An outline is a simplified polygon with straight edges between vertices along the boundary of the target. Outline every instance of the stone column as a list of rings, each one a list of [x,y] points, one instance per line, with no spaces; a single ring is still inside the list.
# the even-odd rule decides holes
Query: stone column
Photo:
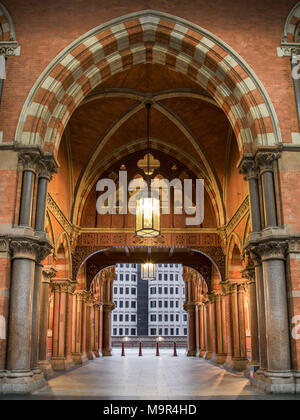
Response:
[[[73,323],[74,327],[73,332],[73,344],[72,357],[75,364],[82,364],[88,360],[85,351],[85,346],[86,345],[82,346],[83,341],[84,341],[86,336],[84,334],[84,340],[83,335],[84,327],[83,329],[84,314],[83,316],[84,301],[86,298],[86,291],[82,290],[77,290],[74,295],[73,302],[73,306],[74,310],[73,311],[75,319]]]
[[[216,326],[216,340],[217,350],[216,363],[221,364],[225,363],[226,357],[226,351],[224,347],[223,349],[223,336],[224,334],[222,318],[222,292],[218,292],[214,291],[215,296],[214,298],[215,302],[215,306]]]
[[[111,335],[111,315],[112,311],[115,307],[113,300],[113,296],[112,292],[113,282],[115,278],[115,271],[114,267],[105,270],[104,279],[105,277],[105,289],[103,307],[103,331],[102,354],[104,356],[112,356]]]
[[[212,293],[208,295],[209,302],[208,306],[209,314],[209,323],[207,326],[208,329],[210,329],[211,347],[212,354],[210,359],[212,362],[216,362],[217,358],[217,339],[216,324],[216,320],[215,299],[215,295],[212,291]]]
[[[37,195],[36,203],[35,224],[35,230],[39,232],[44,232],[45,224],[45,218],[47,202],[47,195],[48,183],[52,178],[52,174],[57,172],[58,165],[54,158],[52,154],[45,154],[42,159],[39,160],[38,178]]]
[[[252,249],[254,252],[261,256],[263,270],[266,325],[267,349],[267,370],[264,371],[264,379],[260,374],[256,379],[264,382],[264,388],[269,392],[282,392],[286,393],[295,391],[295,385],[293,375],[291,371],[290,342],[287,297],[287,287],[285,273],[285,254],[287,246],[285,240],[271,240],[260,244]]]
[[[274,180],[273,167],[273,162],[280,157],[280,152],[267,152],[261,151],[256,154],[256,161],[257,165],[260,169],[260,175],[262,183],[262,188],[264,215],[264,227],[274,227],[278,226],[277,210],[276,201]]]
[[[230,324],[227,320],[227,338],[228,342],[227,355],[225,366],[230,369],[240,371],[247,369],[249,362],[247,358],[246,351],[245,321],[244,310],[244,284],[228,281],[227,284],[229,296],[229,299],[226,303],[227,308],[226,312],[230,312],[229,316]]]
[[[51,286],[54,293],[54,308],[53,331],[52,353],[51,362],[52,368],[55,370],[66,370],[70,368],[74,365],[71,355],[71,339],[72,317],[72,294],[74,290],[74,286],[69,279],[56,279],[52,281]]]
[[[259,344],[258,325],[257,302],[256,284],[255,275],[255,267],[247,267],[242,273],[244,278],[248,279],[248,283],[250,299],[250,318],[251,340],[251,362],[250,362],[253,371],[257,370],[259,366]]]
[[[226,350],[227,354],[225,363],[225,367],[231,369],[233,365],[232,356],[233,358],[233,333],[232,329],[233,321],[232,323],[231,301],[231,292],[232,290],[230,286],[230,283],[228,281],[222,283],[222,288],[224,295],[224,307],[225,312],[224,315],[225,319],[226,337]]]
[[[100,304],[98,303],[94,303],[94,328],[93,332],[94,336],[93,345],[93,352],[96,358],[100,357],[100,336],[99,338],[100,330]]]
[[[19,217],[19,226],[32,227],[33,205],[33,200],[35,184],[38,163],[40,159],[40,155],[39,151],[29,151],[25,152],[19,152],[19,160],[23,167],[22,182],[20,202]]]
[[[195,304],[193,303],[187,303],[187,301],[184,305],[184,310],[186,310],[188,314],[188,343],[187,356],[196,356],[197,351],[196,348],[196,333]]]
[[[254,263],[256,284],[257,308],[258,325],[259,347],[259,371],[257,371],[257,374],[267,369],[267,353],[266,330],[265,303],[265,297],[263,276],[261,260],[259,256],[252,252],[251,253],[251,257]]]
[[[12,240],[10,244],[12,252],[12,270],[11,285],[10,310],[7,367],[8,371],[2,387],[5,392],[20,392],[25,393],[30,392],[46,384],[43,374],[34,372],[31,368],[31,352],[32,330],[32,308],[35,268],[35,261],[41,245],[37,241],[32,238],[23,238],[19,240]]]
[[[204,312],[204,305],[202,301],[199,305],[199,323],[200,341],[199,357],[203,357],[203,356],[205,353],[205,336],[206,332],[205,331]]]
[[[209,299],[207,298],[204,302],[205,311],[205,315],[206,335],[206,349],[204,357],[206,360],[210,360],[212,356],[212,345],[211,326],[210,328],[211,320],[211,315]]]
[[[93,352],[94,342],[94,305],[95,301],[91,296],[87,303],[87,332],[86,336],[87,340],[86,342],[87,348],[87,356],[89,360],[94,360],[95,356]]]
[[[197,302],[195,305],[195,330],[196,348],[196,356],[199,356],[200,344],[200,331],[199,314],[199,306]]]
[[[87,291],[84,292],[82,299],[82,322],[81,327],[82,325],[81,338],[81,356],[82,360],[88,360],[87,355],[87,346],[86,348],[87,341],[86,336],[87,338],[87,303],[91,294]]]
[[[43,270],[43,278],[41,286],[41,308],[40,312],[39,343],[39,359],[38,366],[43,372],[47,379],[53,374],[52,366],[47,356],[47,347],[48,329],[49,307],[49,292],[51,279],[56,276],[56,270],[51,267]]]
[[[103,342],[103,302],[100,302],[99,315],[99,352],[100,356],[102,354]]]
[[[256,163],[253,157],[249,155],[248,157],[246,154],[243,158],[239,166],[239,172],[246,175],[246,180],[248,180],[249,186],[250,208],[252,231],[256,233],[261,231],[262,226],[261,225],[261,220],[260,201],[259,196],[258,175],[259,171],[257,167]]]

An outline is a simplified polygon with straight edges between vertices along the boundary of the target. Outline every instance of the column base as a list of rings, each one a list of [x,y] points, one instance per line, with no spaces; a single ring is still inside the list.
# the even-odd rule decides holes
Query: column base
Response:
[[[93,352],[96,358],[99,358],[100,356],[100,352],[97,348],[97,350],[93,350]]]
[[[201,350],[199,354],[200,359],[201,358],[205,356],[206,351],[205,350]]]
[[[52,366],[49,360],[43,360],[45,361],[40,361],[38,362],[38,366],[44,374],[45,378],[48,379],[52,376],[53,376],[54,372],[53,371]]]
[[[299,393],[300,395],[300,371],[296,371],[297,372],[294,372],[295,384],[296,390],[294,391],[298,394]]]
[[[86,363],[88,360],[86,353],[73,353],[72,355],[72,359],[74,363],[74,364],[79,365]]]
[[[226,354],[217,354],[216,356],[215,363],[220,364],[224,364],[226,360],[227,356]]]
[[[110,349],[102,349],[102,356],[107,357],[112,356],[112,350]]]
[[[194,350],[188,350],[186,354],[187,357],[193,357],[197,356],[197,352],[196,349]]]
[[[246,358],[239,358],[233,357],[229,356],[231,357],[227,357],[224,364],[224,367],[229,370],[240,372],[242,372],[249,368],[249,360]]]
[[[254,379],[250,378],[251,384],[267,393],[272,394],[292,394],[296,393],[296,383],[294,375],[291,371],[280,372],[276,372],[264,371],[258,370],[254,376]]]
[[[88,360],[94,360],[95,359],[95,355],[94,355],[93,351],[89,351],[88,350],[87,355]]]
[[[22,372],[15,372],[5,371],[0,376],[0,393],[7,394],[29,394],[47,385],[47,382],[42,372],[36,374],[32,371]]]
[[[73,367],[74,366],[74,362],[72,358],[58,357],[52,357],[50,360],[51,365],[54,371],[62,371],[67,370]]]
[[[206,351],[204,355],[204,359],[207,360],[211,360],[212,356],[212,352],[210,351]]]

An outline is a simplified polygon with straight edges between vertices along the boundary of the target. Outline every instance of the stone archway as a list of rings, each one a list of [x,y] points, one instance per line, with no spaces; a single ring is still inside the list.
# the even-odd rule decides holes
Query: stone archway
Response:
[[[254,73],[241,57],[222,41],[207,31],[180,18],[154,11],[144,11],[119,18],[98,27],[84,35],[64,50],[46,69],[31,90],[22,111],[16,133],[16,141],[28,145],[41,145],[44,150],[57,152],[61,136],[72,113],[88,93],[102,81],[116,73],[140,63],[160,63],[172,69],[185,74],[208,91],[223,110],[230,121],[237,138],[240,150],[249,148],[249,144],[258,145],[273,145],[281,143],[281,138],[278,121],[272,104],[265,90]]]

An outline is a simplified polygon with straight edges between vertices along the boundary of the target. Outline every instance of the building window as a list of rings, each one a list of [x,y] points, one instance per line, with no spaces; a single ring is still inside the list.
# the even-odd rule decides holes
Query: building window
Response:
[[[124,279],[124,275],[122,274],[120,274],[120,281],[123,281]]]
[[[129,308],[129,301],[125,301],[125,308]]]
[[[165,314],[164,317],[164,321],[167,322],[168,322],[168,314]]]
[[[159,314],[158,317],[159,322],[162,322],[162,314]],[[161,335],[161,334],[160,333],[160,335]]]
[[[168,288],[166,287],[164,287],[164,294],[168,294]]]
[[[117,335],[117,328],[114,328],[113,331],[113,335]]]
[[[118,291],[117,287],[114,287],[114,294],[116,295]]]
[[[174,294],[174,288],[172,287],[170,287],[170,294]]]
[[[184,328],[184,335],[187,335],[187,328]]]
[[[131,329],[131,334],[132,336],[136,335],[136,329],[134,328]]]
[[[176,301],[176,308],[179,308],[179,301]]]
[[[187,322],[187,314],[184,314],[183,317],[183,321],[186,322]]]
[[[136,303],[137,302],[133,301],[131,303],[131,308],[136,308]]]
[[[125,322],[129,322],[129,316],[127,313],[125,316]],[[125,333],[127,336],[128,334],[127,332],[127,334]]]
[[[122,322],[123,322],[123,314],[120,314],[119,317],[119,321]]]
[[[150,321],[152,322],[156,322],[156,315],[152,314],[150,317]]]
[[[159,328],[159,336],[162,336],[163,332],[163,329],[161,328]]]
[[[162,308],[162,301],[158,301],[158,307],[161,308]]]
[[[136,315],[131,315],[131,322],[136,322]]]
[[[129,293],[129,287],[126,287],[125,292],[126,295],[130,294]]]
[[[119,303],[119,307],[122,308],[123,308],[123,301],[120,301]]]
[[[172,313],[170,316],[170,322],[174,322],[174,316]]]
[[[170,308],[174,308],[174,301],[170,301]]]
[[[116,323],[117,320],[117,314],[114,314],[113,319]]]
[[[150,301],[150,307],[152,308],[156,308],[156,301]]]
[[[136,295],[136,288],[131,288],[131,294]]]
[[[176,328],[176,334],[178,337],[179,333],[179,328]]]
[[[129,274],[126,274],[126,281],[129,281]]]
[[[131,279],[134,283],[136,280],[136,275],[132,275],[131,278]]]
[[[150,333],[153,337],[154,336],[156,335],[156,328],[151,328]]]
[[[179,291],[178,287],[176,287],[175,292],[177,295],[179,292]]]
[[[172,327],[170,330],[170,335],[173,336],[174,334],[174,330]]]
[[[158,278],[161,282],[162,279],[162,275],[163,274],[159,273]]]
[[[167,337],[168,333],[168,328],[165,328],[164,331],[164,335],[166,335]]]
[[[129,328],[125,328],[125,335],[128,336],[129,334]]]
[[[164,280],[167,281],[168,279],[168,275],[166,274],[164,274]]]
[[[156,294],[156,287],[151,287],[150,290],[150,294]]]
[[[176,314],[176,322],[179,322],[179,316],[180,315]]]
[[[122,336],[123,334],[123,330],[121,327],[119,330],[119,335]]]
[[[116,301],[114,301],[114,302],[116,309],[118,305],[117,306],[118,302]]]
[[[164,308],[168,308],[168,301],[164,301]]]
[[[119,292],[119,294],[123,294],[123,287],[120,287]]]
[[[178,281],[178,275],[176,273],[175,278],[175,280]]]
[[[172,274],[170,274],[170,281],[173,281],[174,279],[174,275]]]
[[[162,287],[159,287],[158,290],[158,294],[160,294],[161,296],[162,292]]]

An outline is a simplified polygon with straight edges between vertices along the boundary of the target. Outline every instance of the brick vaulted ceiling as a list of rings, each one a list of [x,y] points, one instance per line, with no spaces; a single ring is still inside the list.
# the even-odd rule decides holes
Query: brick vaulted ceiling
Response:
[[[92,92],[88,96],[76,110],[72,116],[65,131],[62,141],[69,143],[69,151],[72,158],[73,180],[74,187],[78,186],[80,181],[88,176],[88,168],[92,161],[98,162],[102,161],[113,152],[145,138],[146,130],[147,112],[143,101],[154,96],[154,102],[151,112],[150,134],[152,138],[176,148],[177,152],[181,150],[186,154],[197,160],[209,177],[214,177],[222,191],[226,166],[225,160],[228,155],[228,139],[232,132],[228,119],[223,112],[206,92],[198,85],[182,74],[172,71],[161,65],[141,64],[134,67],[127,71],[117,74],[101,84]],[[207,170],[208,166],[212,171]]]

